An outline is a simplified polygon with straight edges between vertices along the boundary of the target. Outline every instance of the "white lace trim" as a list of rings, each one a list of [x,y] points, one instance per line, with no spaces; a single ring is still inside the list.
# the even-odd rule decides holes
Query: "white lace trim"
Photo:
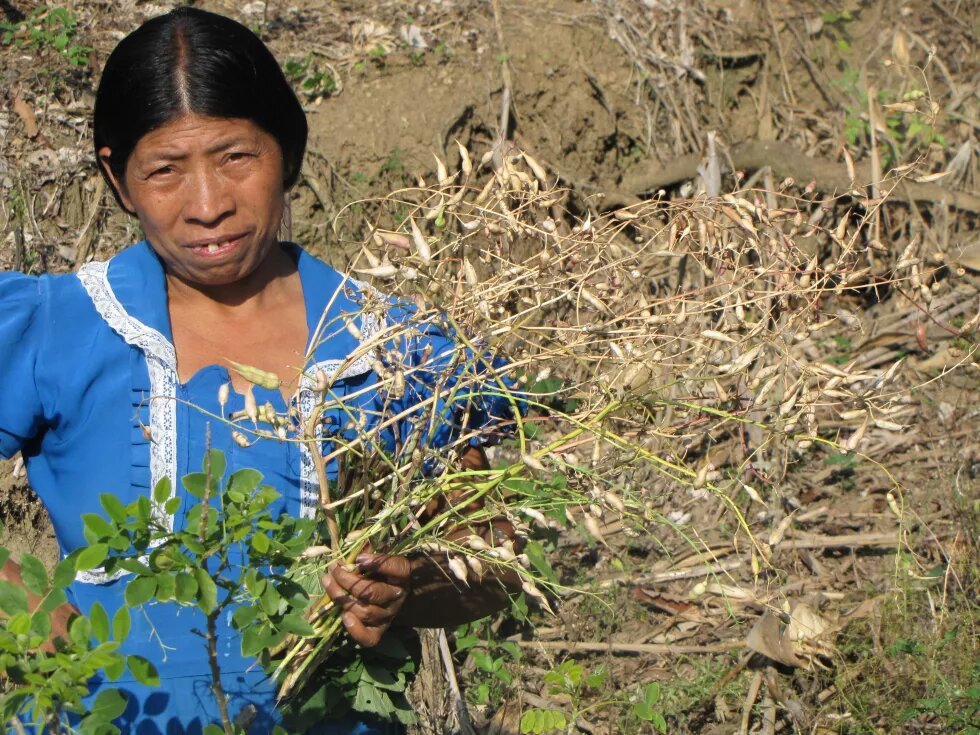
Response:
[[[176,369],[176,355],[172,344],[162,334],[129,315],[114,294],[108,279],[108,262],[90,262],[80,268],[77,275],[97,310],[107,324],[129,344],[139,348],[144,354],[147,363],[150,386],[149,406],[150,418],[150,488],[154,488],[161,479],[169,477],[173,494],[176,484],[177,467],[176,404],[178,379]],[[85,571],[76,573],[76,580],[89,583],[103,584],[123,576],[126,571],[107,576],[104,572]],[[164,512],[162,507],[154,504],[153,511],[158,520],[172,531],[172,517]]]

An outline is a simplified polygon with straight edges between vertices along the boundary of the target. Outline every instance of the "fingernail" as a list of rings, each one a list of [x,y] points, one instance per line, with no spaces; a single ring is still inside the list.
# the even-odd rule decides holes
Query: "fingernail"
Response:
[[[373,556],[369,554],[360,554],[355,559],[356,563],[363,566],[368,564],[374,560]]]

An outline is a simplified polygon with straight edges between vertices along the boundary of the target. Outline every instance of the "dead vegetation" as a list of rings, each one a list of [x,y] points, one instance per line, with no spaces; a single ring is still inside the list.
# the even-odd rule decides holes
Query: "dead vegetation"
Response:
[[[444,309],[461,328],[505,349],[538,397],[529,448],[548,480],[561,476],[592,494],[592,505],[567,506],[567,529],[544,531],[542,540],[565,594],[555,618],[499,619],[456,635],[478,641],[454,655],[430,640],[416,700],[424,732],[517,733],[529,710],[562,712],[571,731],[641,733],[654,726],[637,707],[645,683],[660,682],[662,696],[652,705],[674,733],[972,732],[978,726],[977,609],[978,455],[976,406],[980,268],[977,234],[978,28],[966,5],[949,2],[751,3],[597,1],[589,3],[443,3],[420,9],[384,2],[354,11],[303,3],[250,3],[239,16],[261,29],[281,58],[304,63],[294,78],[310,105],[314,144],[292,207],[296,239],[377,284]],[[112,210],[92,167],[87,131],[93,72],[116,32],[161,8],[122,4],[107,23],[105,3],[75,2],[76,42],[96,50],[76,69],[52,48],[0,47],[12,81],[9,105],[0,114],[3,264],[33,272],[66,270],[136,239],[137,232]],[[517,449],[504,446],[495,461],[516,461]]]

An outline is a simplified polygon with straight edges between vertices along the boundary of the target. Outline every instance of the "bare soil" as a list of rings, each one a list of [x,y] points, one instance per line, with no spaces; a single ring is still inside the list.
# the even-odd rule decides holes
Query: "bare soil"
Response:
[[[653,195],[681,198],[696,192],[699,172],[657,177],[700,161],[714,132],[723,159],[742,142],[777,141],[846,172],[877,161],[891,167],[915,163],[924,174],[947,173],[884,214],[881,258],[893,258],[914,238],[952,264],[944,275],[960,327],[977,312],[977,199],[980,68],[975,50],[980,27],[975,4],[945,0],[665,2],[594,0],[333,3],[271,0],[264,3],[196,2],[239,18],[261,32],[280,60],[308,63],[294,80],[308,106],[311,136],[304,176],[292,195],[293,237],[343,267],[366,235],[350,213],[436,172],[434,155],[454,166],[457,140],[473,151],[491,150],[506,108],[505,140],[530,154],[571,189],[571,210],[584,214]],[[976,732],[978,709],[970,710],[965,691],[980,684],[977,666],[977,537],[980,514],[980,383],[973,335],[954,334],[924,316],[917,327],[896,298],[871,293],[851,304],[863,326],[829,332],[821,359],[855,358],[871,366],[905,353],[921,383],[913,413],[901,417],[904,429],[874,443],[873,461],[841,464],[830,451],[786,456],[764,503],[742,495],[732,501],[770,532],[792,515],[773,562],[783,576],[767,580],[769,597],[737,595],[760,581],[718,502],[682,488],[663,498],[662,513],[698,535],[712,555],[696,554],[679,529],[637,539],[608,527],[605,545],[572,533],[557,538],[551,560],[566,583],[584,590],[562,602],[557,619],[537,618],[535,629],[503,618],[490,624],[495,637],[519,643],[520,658],[493,648],[515,677],[511,684],[491,676],[463,654],[457,660],[473,723],[481,733],[518,733],[521,712],[550,707],[569,713],[571,732],[652,732],[609,701],[639,685],[659,681],[670,733]],[[1,268],[65,272],[88,259],[107,257],[139,236],[135,225],[118,212],[99,182],[90,148],[90,114],[97,69],[120,35],[173,3],[75,1],[71,6],[80,23],[73,41],[93,48],[83,65],[72,67],[53,49],[0,45],[8,92],[0,114]],[[809,667],[789,667],[746,651],[744,641],[760,617],[788,595],[812,602],[841,624],[834,653]],[[5,462],[0,465],[0,512],[9,546],[54,562],[53,535],[25,480]],[[779,158],[744,170],[766,188],[795,187],[830,212],[848,208],[838,187],[824,187]],[[566,660],[607,675],[603,683],[562,694],[545,679]],[[430,731],[452,730],[432,690],[418,704]],[[917,101],[923,93],[936,105],[914,130],[893,105]],[[885,468],[899,482],[915,522],[898,526]],[[32,2],[0,2],[0,17],[12,22],[31,13]],[[726,594],[704,593],[711,584],[728,585]],[[943,696],[949,707],[918,705]]]

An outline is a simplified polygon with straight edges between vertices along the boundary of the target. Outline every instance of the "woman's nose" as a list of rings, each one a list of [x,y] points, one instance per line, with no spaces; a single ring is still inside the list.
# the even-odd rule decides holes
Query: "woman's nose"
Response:
[[[186,220],[200,224],[213,224],[219,221],[234,209],[234,198],[227,184],[212,170],[202,170],[189,176],[187,184],[184,214]]]

